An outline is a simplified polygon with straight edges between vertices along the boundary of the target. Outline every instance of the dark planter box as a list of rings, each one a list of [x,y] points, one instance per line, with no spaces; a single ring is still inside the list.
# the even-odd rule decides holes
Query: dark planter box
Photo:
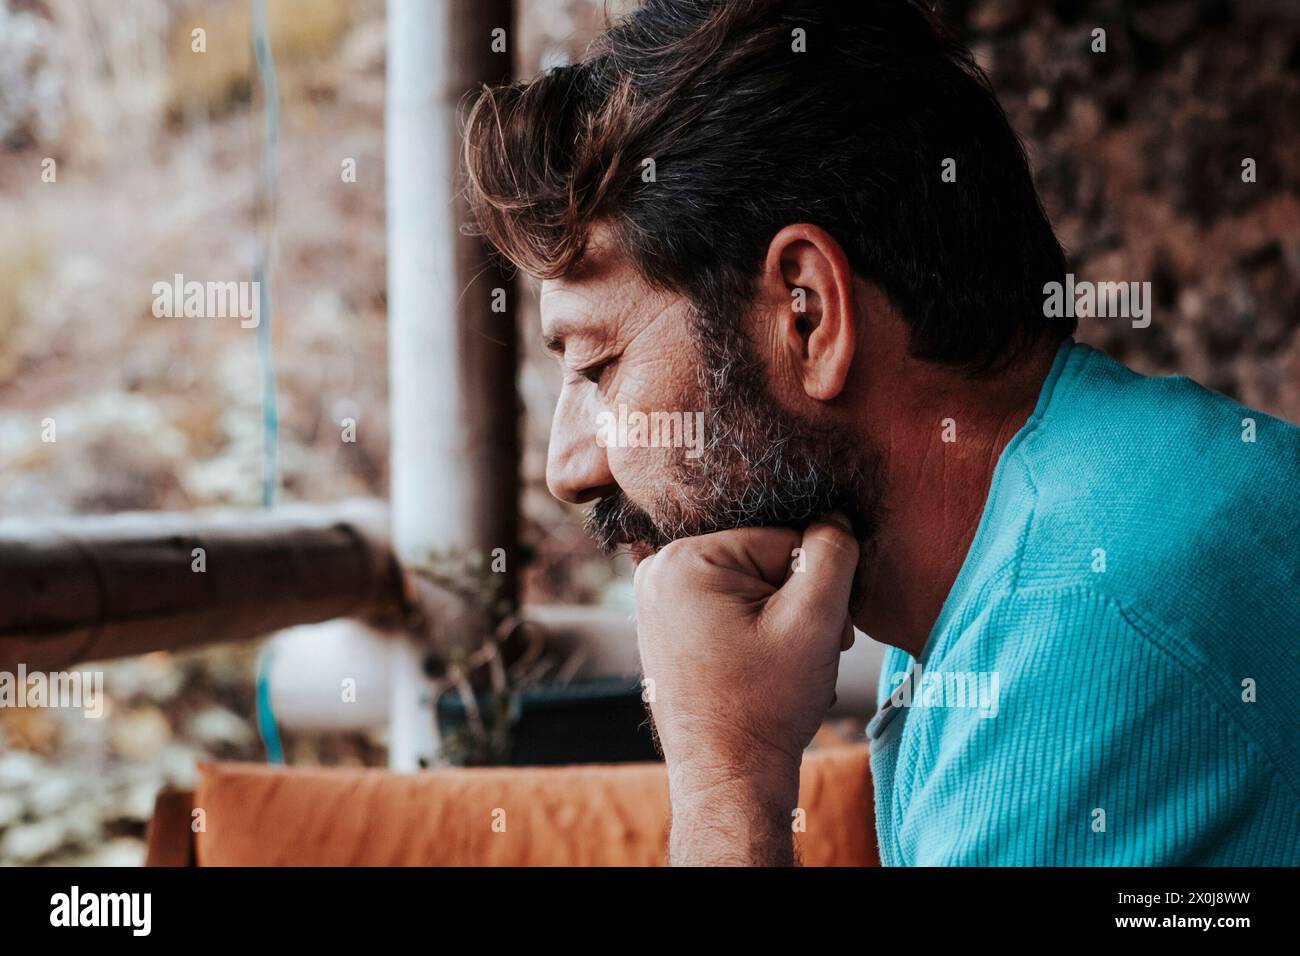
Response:
[[[637,679],[609,678],[574,682],[561,686],[541,686],[528,689],[512,697],[510,744],[504,763],[517,766],[654,761],[659,759],[653,745],[647,709],[641,699],[642,687]],[[451,691],[440,698],[437,710],[440,729],[446,737],[466,728],[466,714],[460,695]],[[480,712],[489,713],[492,700],[486,695],[479,698]]]

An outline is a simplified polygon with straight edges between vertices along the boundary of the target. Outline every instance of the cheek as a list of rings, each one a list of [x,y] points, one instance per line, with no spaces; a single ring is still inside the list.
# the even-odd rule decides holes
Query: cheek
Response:
[[[609,469],[619,486],[632,501],[643,507],[673,493],[680,466],[696,433],[695,370],[685,355],[671,355],[622,369],[608,401],[608,411],[618,425],[618,442],[607,449]],[[670,420],[674,422],[670,428],[663,423]]]
[[[630,446],[608,449],[608,462],[611,473],[619,487],[633,503],[644,509],[653,510],[653,503],[673,493],[675,455],[681,454],[677,449],[667,448]]]

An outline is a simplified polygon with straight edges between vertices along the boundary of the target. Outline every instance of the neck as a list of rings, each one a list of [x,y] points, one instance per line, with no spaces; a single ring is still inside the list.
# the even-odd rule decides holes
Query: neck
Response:
[[[897,364],[897,375],[881,374],[877,381],[878,395],[866,407],[887,410],[869,431],[883,457],[883,506],[878,533],[859,570],[858,598],[854,608],[854,624],[874,639],[901,648],[918,659],[966,557],[980,521],[1000,454],[1032,413],[1055,353],[1052,345],[1018,361],[1014,369],[989,378],[971,379],[903,356]]]

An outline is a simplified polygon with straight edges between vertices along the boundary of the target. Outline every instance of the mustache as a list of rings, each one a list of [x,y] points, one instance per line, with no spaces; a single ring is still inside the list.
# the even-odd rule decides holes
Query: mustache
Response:
[[[605,554],[614,555],[622,547],[641,541],[655,550],[668,543],[668,536],[663,533],[647,512],[629,501],[621,491],[612,491],[597,502],[588,512],[584,522],[585,529]]]
[[[721,495],[710,502],[711,506],[694,509],[692,514],[674,513],[668,529],[655,521],[647,511],[631,502],[621,490],[612,491],[597,502],[588,512],[584,521],[585,529],[605,554],[612,555],[631,544],[643,544],[656,551],[676,539],[743,527],[784,526],[801,532],[831,510],[847,515],[856,535],[862,541],[872,536],[876,522],[873,515],[861,507],[859,497],[846,489],[837,489],[833,485],[793,490],[784,495],[769,489],[767,494],[749,495],[743,503],[728,501]]]

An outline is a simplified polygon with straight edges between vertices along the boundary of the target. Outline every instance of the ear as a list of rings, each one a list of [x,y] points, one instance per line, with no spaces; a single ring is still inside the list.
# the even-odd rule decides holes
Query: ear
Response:
[[[844,249],[824,230],[811,224],[796,224],[783,228],[770,242],[762,280],[765,296],[776,305],[777,337],[787,365],[795,371],[807,396],[820,401],[831,401],[844,389],[856,350],[856,331],[853,277]]]

